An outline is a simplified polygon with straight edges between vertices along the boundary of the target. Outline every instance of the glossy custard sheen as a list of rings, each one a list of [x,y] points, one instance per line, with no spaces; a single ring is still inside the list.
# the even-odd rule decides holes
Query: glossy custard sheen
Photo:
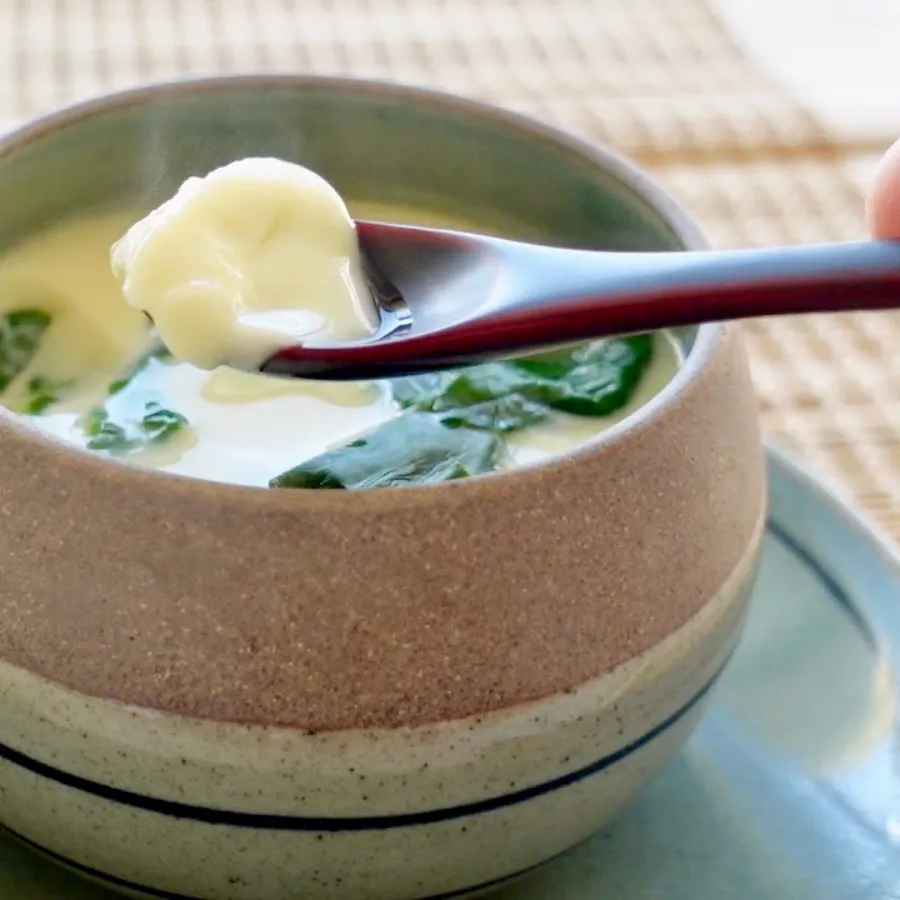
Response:
[[[0,400],[11,410],[29,416],[39,427],[77,445],[134,463],[215,481],[264,486],[285,471],[329,451],[336,450],[403,414],[410,424],[387,438],[412,450],[419,435],[437,424],[433,415],[402,410],[398,398],[421,409],[448,410],[452,404],[423,406],[421,384],[378,382],[349,384],[285,380],[221,366],[206,370],[166,354],[143,311],[126,303],[110,264],[110,249],[141,216],[133,211],[89,215],[62,222],[10,249],[0,260]],[[530,462],[577,445],[642,405],[669,380],[681,361],[675,343],[663,333],[652,336],[625,402],[608,415],[574,415],[524,399],[498,410],[481,407],[465,422],[451,409],[440,422],[474,438],[449,470],[443,462],[425,480],[433,481]],[[466,226],[409,209],[369,206],[353,206],[355,217],[454,227]],[[288,479],[275,486],[363,487],[416,482],[404,474],[337,485],[317,472],[312,480]],[[485,427],[484,412],[492,416]]]
[[[325,179],[309,169],[277,158],[244,158],[184,182],[176,195],[133,225],[112,249],[111,264],[128,304],[150,315],[163,341],[177,359],[209,370],[224,364],[252,371],[282,347],[321,339],[342,341],[372,335],[378,324],[378,314],[365,278],[354,225],[343,199]]]

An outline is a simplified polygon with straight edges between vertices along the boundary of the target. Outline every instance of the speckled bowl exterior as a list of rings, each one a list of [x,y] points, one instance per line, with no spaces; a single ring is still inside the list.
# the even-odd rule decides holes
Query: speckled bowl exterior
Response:
[[[682,335],[687,362],[671,383],[639,412],[575,451],[530,468],[435,486],[367,492],[268,491],[196,481],[119,464],[61,444],[8,413],[0,414],[0,788],[2,825],[53,858],[128,894],[179,900],[412,900],[455,897],[496,884],[562,852],[611,818],[685,740],[737,640],[759,550],[765,503],[763,459],[747,365],[734,327],[705,326]],[[480,228],[584,247],[669,248],[702,246],[697,229],[649,179],[612,155],[515,116],[453,98],[386,85],[299,77],[254,77],[155,87],[96,101],[36,123],[0,142],[0,247],[46,222],[102,203],[149,207],[185,178],[240,156],[270,154],[301,161],[325,174],[349,200],[414,204],[467,218]]]

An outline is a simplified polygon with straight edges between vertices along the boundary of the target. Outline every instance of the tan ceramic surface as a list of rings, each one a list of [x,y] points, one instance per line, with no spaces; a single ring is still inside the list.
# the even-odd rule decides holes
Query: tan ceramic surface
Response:
[[[421,723],[485,712],[569,689],[650,648],[698,611],[733,568],[759,521],[763,479],[746,367],[733,331],[709,334],[702,367],[690,364],[681,390],[639,424],[551,466],[434,489],[356,494],[280,494],[226,489],[116,467],[47,442],[10,420],[0,431],[0,500],[5,525],[0,558],[5,588],[0,601],[0,656],[82,692],[187,715],[246,722],[270,722],[317,730]]]

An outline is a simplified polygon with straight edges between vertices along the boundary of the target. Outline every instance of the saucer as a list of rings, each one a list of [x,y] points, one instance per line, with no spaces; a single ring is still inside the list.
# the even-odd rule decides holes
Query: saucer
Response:
[[[900,654],[900,561],[887,544],[802,470],[777,451],[769,449],[770,511],[762,565],[743,639],[717,690],[711,707],[683,751],[612,826],[535,873],[492,895],[495,900],[764,900],[899,900],[900,891],[900,735],[894,728]],[[5,837],[0,837],[0,897],[12,900],[111,900],[115,895],[66,872]]]

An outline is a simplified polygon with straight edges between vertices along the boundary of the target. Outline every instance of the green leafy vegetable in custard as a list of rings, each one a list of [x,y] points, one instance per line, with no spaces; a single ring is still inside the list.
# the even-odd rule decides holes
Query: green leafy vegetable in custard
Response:
[[[493,470],[502,456],[504,444],[500,436],[540,423],[557,411],[595,417],[610,415],[627,405],[652,359],[654,336],[650,334],[603,340],[509,362],[491,363],[459,370],[423,374],[392,380],[392,394],[404,413],[358,441],[320,455],[272,479],[269,487],[358,489],[415,484],[429,484]]]
[[[45,411],[49,406],[59,401],[62,391],[71,386],[71,382],[55,382],[43,376],[36,376],[28,380],[27,389],[27,397],[21,411],[25,415],[38,415]]]
[[[501,439],[492,433],[471,429],[446,427],[437,416],[423,413],[408,413],[390,421],[367,435],[343,447],[323,453],[270,480],[269,486],[273,488],[297,488],[360,489],[416,484],[430,484],[469,476],[489,471],[496,467],[504,448]]]
[[[105,407],[95,407],[88,411],[82,419],[82,427],[88,439],[87,444],[88,449],[119,453],[136,450],[148,444],[165,442],[170,439],[189,423],[181,414],[163,407],[155,402],[146,402],[140,419],[127,418],[123,421],[114,421]]]
[[[497,398],[435,413],[444,425],[453,428],[467,428],[485,430],[503,434],[519,430],[546,420],[550,414],[548,407],[528,399],[519,394],[508,394]]]
[[[188,420],[180,413],[163,407],[157,403],[150,402],[145,405],[143,417],[138,424],[141,434],[145,441],[156,443],[167,441],[184,427],[188,425]]]
[[[641,334],[630,337],[605,340],[514,361],[493,363],[463,369],[398,378],[391,382],[391,391],[404,413],[360,440],[318,456],[272,479],[268,486],[286,488],[344,488],[356,490],[412,484],[431,484],[495,469],[505,448],[501,436],[543,422],[557,410],[583,416],[609,416],[629,402],[653,356],[653,335]]]
[[[547,402],[552,408],[582,416],[607,416],[619,410],[628,403],[652,360],[654,349],[654,336],[650,334],[639,334],[628,337],[595,341],[567,351],[561,351],[513,361],[513,366],[540,379],[553,396]]]
[[[508,362],[491,363],[461,370],[411,376],[395,380],[392,384],[393,395],[401,407],[438,412],[465,408],[513,395],[530,402],[532,411],[536,405],[584,416],[607,416],[627,404],[652,359],[653,351],[653,335],[642,334],[624,338],[597,341],[570,349]]]
[[[162,344],[156,342],[107,386],[108,398],[106,402],[87,411],[79,422],[85,435],[88,449],[118,454],[135,452],[149,445],[167,442],[190,425],[188,420],[181,414],[153,398],[152,377],[146,380],[142,377],[150,367],[158,363],[167,364],[171,359],[171,354]]]
[[[93,407],[82,417],[82,427],[86,436],[88,436],[87,447],[93,450],[121,451],[130,448],[131,442],[126,429],[122,426],[110,420],[108,411],[103,407]]]
[[[23,309],[10,312],[0,317],[0,391],[4,390],[30,363],[38,350],[42,339],[51,322],[51,315],[37,309]]]

